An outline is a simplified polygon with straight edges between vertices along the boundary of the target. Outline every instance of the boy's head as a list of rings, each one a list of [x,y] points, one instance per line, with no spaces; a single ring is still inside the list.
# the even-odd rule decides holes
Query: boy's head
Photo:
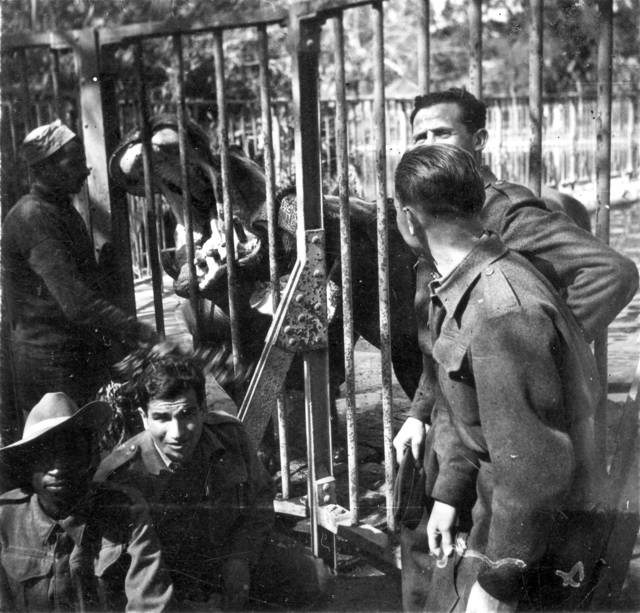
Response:
[[[30,412],[25,424],[22,439],[0,450],[0,460],[13,474],[17,481],[30,485],[38,498],[40,505],[46,513],[57,519],[66,517],[87,491],[94,471],[99,460],[98,437],[107,426],[111,417],[111,407],[104,402],[92,402],[79,409],[75,403],[63,392],[47,393]]]
[[[170,462],[186,463],[192,456],[201,436],[205,413],[205,382],[202,370],[195,359],[175,352],[150,357],[136,382],[136,393],[139,411],[145,427],[150,433],[157,447]]]
[[[486,105],[464,89],[452,88],[444,91],[431,93],[415,98],[413,110],[410,117],[412,129],[412,146],[439,143],[457,145],[472,154],[482,151],[486,143],[488,136],[486,129]]]
[[[479,174],[473,157],[462,148],[450,145],[437,144],[435,145],[420,145],[404,153],[396,169],[395,176],[396,204],[399,229],[405,240],[410,246],[415,247],[417,225],[430,225],[424,220],[463,219],[473,219],[483,206],[485,197],[483,181]]]

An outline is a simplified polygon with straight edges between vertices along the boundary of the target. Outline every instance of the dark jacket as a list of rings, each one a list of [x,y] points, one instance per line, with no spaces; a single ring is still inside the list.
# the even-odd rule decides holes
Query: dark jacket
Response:
[[[107,290],[107,277],[97,264],[89,234],[82,218],[73,206],[68,195],[52,194],[36,184],[9,212],[3,222],[2,235],[2,268],[14,381],[17,393],[17,401],[22,411],[29,411],[43,394],[53,389],[66,392],[80,404],[88,401],[108,375],[105,370],[109,358],[119,358],[123,347],[134,348],[140,340],[149,340],[150,331],[111,303]],[[108,353],[111,347],[118,348],[115,356]]]
[[[508,248],[519,252],[547,277],[565,300],[589,342],[606,328],[633,297],[638,287],[638,271],[634,263],[577,226],[564,213],[548,211],[542,202],[523,186],[503,181],[498,181],[488,168],[483,167],[482,172],[485,182],[485,202],[479,219],[485,228],[497,234]],[[417,285],[415,301],[420,343],[422,347],[427,329],[429,298],[428,284],[434,276],[432,263],[421,259],[417,266]],[[420,384],[413,401],[411,415],[427,422],[435,393],[432,364],[426,361]]]
[[[594,357],[572,315],[545,278],[518,254],[508,251],[495,235],[488,235],[445,280],[431,282],[430,329],[425,348],[436,362],[438,384],[431,435],[437,462],[428,464],[429,495],[462,511],[472,509],[473,521],[468,546],[492,562],[482,565],[477,579],[488,592],[504,601],[518,596],[523,582],[522,569],[530,570],[544,555],[555,515],[563,511],[592,511],[601,501],[601,469],[596,462],[594,431],[594,411],[599,399],[600,389]]]
[[[251,447],[241,422],[225,413],[209,414],[193,458],[184,466],[174,471],[168,469],[147,431],[140,433],[113,451],[101,464],[96,475],[96,480],[109,480],[133,486],[140,490],[150,505],[152,515],[162,546],[166,563],[175,582],[177,599],[182,599],[195,592],[218,591],[218,577],[226,560],[237,558],[245,559],[252,565],[256,563],[273,522],[273,494],[269,479]]]
[[[35,494],[21,489],[12,490],[0,496],[0,611],[10,613],[29,611],[93,611],[116,610],[139,611],[165,611],[171,599],[172,588],[168,575],[163,568],[158,540],[149,522],[148,509],[138,494],[110,485],[105,484],[96,487],[72,516],[57,522],[42,511]]]

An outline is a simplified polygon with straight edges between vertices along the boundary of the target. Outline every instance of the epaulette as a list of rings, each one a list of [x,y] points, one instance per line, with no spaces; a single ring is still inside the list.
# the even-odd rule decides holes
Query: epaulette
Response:
[[[23,503],[29,500],[29,499],[32,494],[28,491],[22,488],[16,488],[3,493],[0,496],[0,505],[9,504]]]
[[[514,203],[525,201],[529,204],[534,206],[538,204],[541,209],[547,209],[544,203],[540,198],[536,197],[530,189],[522,185],[502,180],[498,180],[489,184],[491,188],[502,194],[510,201]]]
[[[141,453],[141,448],[137,438],[141,435],[137,435],[124,443],[113,449],[109,455],[102,460],[94,476],[94,481],[101,482],[105,480],[114,472],[122,466],[135,459]]]
[[[488,315],[493,316],[512,309],[520,305],[517,295],[509,281],[505,275],[499,263],[494,262],[490,264],[481,272],[483,285],[483,299],[485,311]]]

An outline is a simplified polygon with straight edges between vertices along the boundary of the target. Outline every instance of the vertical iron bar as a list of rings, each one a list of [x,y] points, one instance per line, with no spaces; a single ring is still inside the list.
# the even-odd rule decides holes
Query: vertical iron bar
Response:
[[[395,477],[395,467],[392,442],[393,438],[392,417],[392,384],[391,365],[388,264],[388,218],[386,160],[386,124],[385,115],[383,10],[382,1],[373,4],[375,63],[374,76],[374,121],[376,128],[376,193],[377,215],[378,273],[380,322],[382,394],[382,409],[385,473],[387,524],[390,530],[396,529],[393,511],[393,484]]]
[[[62,107],[61,106],[59,84],[60,67],[59,52],[57,49],[50,49],[50,71],[52,82],[52,90],[54,101],[54,108],[56,117],[61,118]]]
[[[215,30],[213,34],[214,46],[214,61],[216,85],[216,96],[218,116],[218,141],[220,149],[220,156],[222,180],[225,235],[227,251],[227,271],[229,310],[234,369],[238,372],[242,353],[242,349],[240,345],[239,322],[237,303],[237,274],[232,205],[230,195],[230,168],[229,145],[226,103],[224,69],[223,38],[223,30]]]
[[[543,71],[543,0],[530,0],[531,20],[529,42],[529,108],[530,130],[529,165],[529,176],[528,181],[530,189],[536,196],[540,196],[542,184],[542,93],[543,81],[542,77]]]
[[[483,31],[482,24],[482,0],[471,0],[469,7],[469,39],[470,51],[469,74],[470,87],[471,93],[479,99],[482,98],[483,85],[482,80],[482,35]]]
[[[143,44],[140,39],[135,45],[135,59],[137,79],[139,106],[139,122],[141,134],[142,153],[146,207],[146,232],[148,261],[151,272],[156,329],[159,334],[164,335],[163,284],[163,275],[159,255],[157,233],[156,199],[153,188],[152,173],[152,158],[151,131],[149,121],[149,113],[145,77],[143,53]]]
[[[198,346],[201,340],[203,327],[202,318],[201,302],[198,295],[198,282],[195,267],[195,250],[193,236],[193,216],[187,164],[187,138],[186,131],[187,115],[185,99],[183,47],[181,33],[173,34],[173,49],[178,61],[178,77],[177,81],[178,89],[177,121],[178,125],[179,149],[181,173],[181,187],[182,191],[185,223],[187,260],[189,273],[189,299],[196,323],[193,341],[194,348]]]
[[[261,118],[263,137],[263,146],[266,187],[266,202],[267,224],[269,244],[269,266],[272,301],[272,310],[274,314],[280,301],[279,272],[277,262],[277,222],[275,193],[276,189],[273,144],[269,74],[268,38],[266,24],[258,27],[259,49],[259,67]],[[281,474],[281,490],[282,498],[286,500],[290,497],[290,481],[286,398],[282,392],[276,396]]]
[[[29,87],[28,76],[30,73],[28,66],[26,52],[26,48],[22,48],[17,51],[21,80],[21,92],[23,108],[22,116],[24,121],[24,126],[25,136],[30,132],[33,126],[32,121],[32,112],[31,99]]]
[[[292,86],[295,127],[295,148],[297,203],[297,252],[300,259],[307,250],[306,244],[307,230],[323,228],[323,208],[321,184],[318,66],[320,29],[318,19],[302,19],[295,10],[305,10],[304,3],[294,2],[291,6],[289,34],[291,38],[292,60]],[[335,568],[337,563],[335,535],[320,526],[318,520],[319,497],[316,485],[319,479],[333,474],[330,417],[328,348],[322,348],[304,352],[305,409],[308,461],[308,496],[310,511],[311,535],[311,547],[313,554],[322,558]]]
[[[597,77],[597,112],[596,181],[597,188],[596,235],[603,243],[609,244],[610,220],[610,184],[611,150],[612,61],[613,39],[613,0],[599,0],[598,5],[600,14],[598,38]],[[594,351],[603,387],[603,392],[600,404],[597,408],[595,419],[596,441],[601,463],[604,463],[606,458],[607,388],[608,371],[607,364],[607,332],[606,330],[595,339]]]
[[[352,267],[351,236],[349,206],[347,121],[346,87],[343,21],[341,13],[334,21],[336,76],[336,108],[335,121],[337,166],[340,203],[340,232],[342,288],[342,308],[346,401],[349,505],[352,523],[357,524],[359,518],[357,445],[354,348],[353,302],[352,293]]]
[[[423,94],[429,93],[430,89],[430,18],[431,14],[430,7],[430,0],[421,0],[420,9],[420,30],[418,54],[418,82],[419,92]]]

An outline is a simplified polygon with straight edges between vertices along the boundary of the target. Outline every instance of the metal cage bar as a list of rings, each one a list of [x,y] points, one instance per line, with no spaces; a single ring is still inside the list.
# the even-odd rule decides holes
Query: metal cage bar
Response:
[[[178,64],[178,102],[177,115],[181,177],[181,187],[182,191],[185,223],[187,263],[189,272],[189,300],[195,320],[194,346],[199,345],[203,328],[201,302],[198,296],[198,282],[195,269],[195,250],[193,236],[193,218],[187,166],[187,138],[186,131],[187,113],[185,99],[184,76],[184,59],[182,39],[181,34],[175,34],[172,39],[173,45],[173,51],[177,58]]]
[[[542,105],[543,71],[543,0],[530,0],[530,12],[531,10],[529,49],[529,110],[530,132],[529,163],[529,176],[528,180],[529,186],[535,195],[540,196],[542,184],[542,117],[543,109]]]
[[[135,62],[137,79],[139,122],[141,134],[142,156],[144,176],[145,205],[146,217],[145,231],[147,242],[147,252],[149,267],[151,271],[155,322],[157,332],[161,335],[165,334],[163,296],[163,272],[160,264],[157,227],[157,205],[153,187],[152,168],[153,161],[152,156],[151,133],[147,91],[144,70],[143,43],[139,40],[135,46]]]
[[[220,151],[223,199],[225,239],[227,250],[227,270],[229,315],[231,326],[231,336],[234,367],[237,373],[240,364],[242,351],[240,344],[240,334],[238,326],[237,291],[237,273],[232,204],[230,194],[230,169],[228,129],[225,94],[224,57],[223,48],[223,30],[214,30],[213,35],[213,47],[218,117],[218,135]]]
[[[353,306],[352,287],[353,283],[352,272],[351,229],[349,209],[349,193],[346,86],[344,49],[344,28],[341,14],[332,20],[335,42],[336,84],[335,132],[340,208],[340,228],[343,338],[344,350],[346,418],[348,466],[349,509],[352,523],[357,524],[359,517],[357,443],[356,416]]]
[[[470,90],[478,99],[482,98],[483,85],[482,62],[483,51],[482,44],[483,23],[482,20],[482,0],[471,0],[468,13],[469,21],[469,47],[470,51],[469,66],[469,72]]]
[[[378,276],[380,323],[383,433],[385,468],[385,490],[387,523],[390,529],[395,529],[395,521],[393,511],[393,484],[395,477],[395,467],[393,451],[391,354],[390,346],[391,338],[389,307],[390,308],[388,267],[389,233],[386,173],[386,130],[384,84],[384,38],[382,2],[377,2],[372,6],[373,16],[375,67],[374,90],[374,110],[376,129],[375,137],[376,147],[376,167],[377,183],[376,188],[378,267]]]
[[[269,80],[269,63],[267,25],[263,24],[258,27],[260,95],[264,159],[264,165],[266,185],[266,202],[267,226],[269,241],[269,273],[272,301],[272,310],[274,314],[280,302],[280,286],[277,256],[276,234],[277,230],[276,189],[271,110],[271,94]],[[284,500],[289,499],[291,487],[287,421],[287,405],[285,393],[281,392],[276,395],[276,407],[281,473],[281,495]]]
[[[597,99],[596,174],[597,196],[596,226],[595,233],[599,239],[608,244],[610,231],[610,193],[611,145],[612,71],[613,36],[613,0],[599,0],[598,7],[600,14],[598,37],[597,76]],[[602,461],[606,458],[607,405],[608,353],[607,343],[608,335],[606,330],[595,339],[595,356],[603,387],[603,393],[595,417],[596,444]]]

